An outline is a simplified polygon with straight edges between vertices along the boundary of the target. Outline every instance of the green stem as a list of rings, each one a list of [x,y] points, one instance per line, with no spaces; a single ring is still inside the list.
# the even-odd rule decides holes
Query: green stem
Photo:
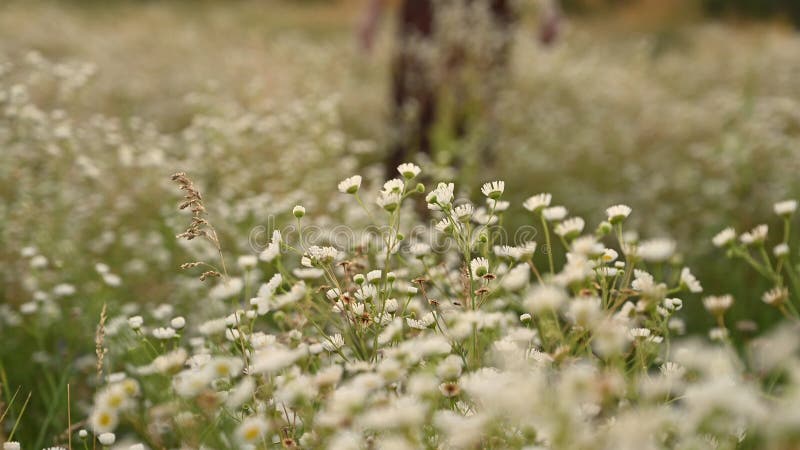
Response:
[[[550,237],[548,226],[543,214],[540,213],[540,218],[542,226],[544,230],[545,236],[550,274],[553,275],[555,274],[554,268],[553,255],[552,257],[553,250]]]

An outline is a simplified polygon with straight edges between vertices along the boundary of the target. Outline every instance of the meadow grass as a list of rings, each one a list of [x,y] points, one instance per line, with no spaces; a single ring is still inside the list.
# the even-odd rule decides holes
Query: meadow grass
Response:
[[[446,430],[484,429],[483,446],[501,448],[536,443],[574,449],[594,439],[619,444],[621,439],[596,419],[576,443],[563,429],[578,427],[574,411],[564,407],[565,423],[546,418],[531,430],[511,422],[495,411],[517,407],[522,417],[534,413],[480,384],[517,383],[522,369],[513,358],[538,364],[551,358],[558,363],[536,374],[544,378],[523,389],[528,396],[553,388],[545,379],[554,375],[568,406],[599,403],[602,411],[591,417],[622,420],[653,408],[653,424],[680,412],[697,414],[686,429],[670,421],[668,445],[700,445],[690,440],[710,437],[732,446],[737,430],[718,428],[720,417],[677,401],[682,395],[658,385],[668,403],[637,403],[639,391],[659,367],[669,363],[669,344],[639,344],[637,338],[661,337],[670,343],[668,324],[656,307],[665,308],[658,283],[680,288],[680,271],[686,265],[702,284],[711,305],[736,300],[719,323],[720,314],[707,314],[699,293],[686,292],[679,315],[690,332],[704,336],[710,327],[718,347],[691,347],[697,354],[716,358],[725,373],[745,382],[747,398],[721,406],[748,426],[767,430],[742,441],[753,448],[794,442],[785,422],[766,424],[746,408],[783,407],[784,404],[753,403],[750,396],[791,400],[796,395],[796,349],[787,350],[786,364],[746,359],[747,371],[726,352],[744,350],[756,328],[773,328],[783,316],[797,314],[779,307],[785,301],[782,289],[797,295],[791,275],[797,246],[790,234],[788,255],[773,256],[773,247],[782,243],[783,217],[773,213],[773,203],[799,195],[800,38],[773,27],[680,24],[654,32],[575,20],[558,46],[544,50],[522,29],[515,49],[512,75],[498,93],[497,156],[490,167],[477,162],[474,140],[442,136],[441,147],[467,154],[467,167],[456,174],[436,160],[422,163],[426,194],[415,194],[416,183],[384,188],[380,164],[386,140],[388,28],[372,56],[357,51],[351,25],[355,22],[355,5],[348,3],[115,3],[4,2],[0,5],[0,254],[3,263],[0,384],[2,384],[2,439],[13,432],[25,449],[67,443],[68,412],[76,432],[98,411],[97,399],[123,388],[118,436],[156,448],[203,442],[213,448],[233,447],[249,416],[256,435],[300,440],[308,430],[301,425],[331,418],[366,421],[367,411],[409,407],[427,417],[449,408],[460,416],[441,413],[435,426],[415,435],[417,424],[397,416],[403,430],[368,435],[435,446],[459,436]],[[572,273],[554,227],[521,206],[530,195],[547,191],[569,207],[570,216],[586,218],[578,234],[593,234],[605,208],[620,202],[634,207],[625,226],[642,234],[617,237],[614,229],[602,244],[624,256],[623,242],[650,242],[645,248],[658,253],[677,245],[665,261],[630,260],[656,277],[653,292],[612,298],[611,290],[556,281],[559,290],[542,292],[535,272],[524,272],[475,232],[495,213],[478,189],[484,181],[505,180],[503,199],[512,202],[501,225],[512,231],[533,226],[538,249],[528,260],[549,287],[550,258],[554,273]],[[414,263],[413,253],[397,257],[398,287],[388,280],[390,247],[395,234],[360,253],[323,251],[337,224],[359,231],[379,216],[380,227],[408,227],[418,223],[408,205],[386,213],[374,205],[377,198],[385,209],[398,197],[424,198],[440,181],[456,181],[453,195],[474,205],[469,237],[458,232],[462,222],[440,223],[454,246]],[[175,239],[189,220],[173,208],[181,201],[168,175],[185,170],[200,188],[219,247],[234,273],[226,277],[217,246]],[[621,334],[633,334],[619,359],[594,359],[589,323],[576,324],[575,313],[563,305],[575,303],[598,321],[647,297],[643,311],[628,309]],[[263,379],[209,376],[203,353],[240,370],[257,361],[259,353],[297,360]],[[731,262],[726,255],[744,258],[744,247],[716,248],[711,239],[728,225],[742,233],[765,221],[771,226],[763,251],[758,242],[749,244],[753,260]],[[318,392],[303,392],[298,385],[330,376],[346,396],[382,385],[351,417],[324,403],[336,389],[319,380]],[[599,399],[572,389],[589,378],[572,362],[586,361],[629,388]],[[293,256],[257,262],[249,260],[264,249],[274,229],[306,230],[306,241],[278,244],[282,253]],[[363,324],[355,316],[332,316],[327,303],[337,282],[350,284],[338,288],[367,306]],[[697,361],[680,360],[690,373],[681,384],[720,388],[712,401],[727,396],[723,380]],[[474,332],[449,341],[449,351],[420,356],[430,367],[413,363],[415,344],[444,348],[439,338],[450,328],[487,327],[477,340]],[[388,299],[403,300],[391,320],[400,319],[401,334],[377,346]],[[363,205],[335,189],[346,176],[364,175]],[[328,429],[306,437],[310,449],[356,439]],[[212,407],[231,395],[234,382],[253,398],[211,415]],[[167,436],[150,429],[167,414],[188,419]],[[443,399],[423,387],[430,385],[430,368],[442,365]],[[463,383],[469,397],[447,401],[462,371],[475,375]],[[434,297],[412,290],[418,277],[435,280]],[[419,375],[419,392],[386,374]],[[193,434],[194,425],[218,422],[221,434]],[[95,345],[101,312],[108,311],[101,344]],[[476,301],[474,283],[486,283],[486,299]],[[190,337],[206,336],[205,352],[190,345]],[[282,283],[259,291],[276,272],[284,275]],[[454,315],[437,323],[439,301]],[[483,257],[498,279],[483,279]],[[355,262],[351,272],[325,258]],[[495,341],[510,354],[493,360]],[[627,282],[616,280],[621,293],[634,281],[632,267]],[[395,424],[358,422],[373,431]],[[502,367],[502,380],[479,368]],[[275,393],[289,410],[275,413]],[[292,213],[301,204],[308,214],[298,221]],[[129,318],[141,315],[146,325],[131,326]],[[204,271],[219,272],[202,283],[197,276]],[[619,410],[621,399],[642,409]],[[99,378],[96,346],[104,356]],[[179,372],[186,359],[196,371]],[[189,325],[169,326],[178,315]],[[602,308],[596,311],[591,299],[599,296]],[[532,314],[532,322],[520,322],[520,314]]]

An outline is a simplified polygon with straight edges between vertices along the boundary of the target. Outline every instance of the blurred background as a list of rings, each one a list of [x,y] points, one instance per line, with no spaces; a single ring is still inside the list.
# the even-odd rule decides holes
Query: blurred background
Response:
[[[742,232],[763,221],[780,230],[771,204],[800,194],[800,6],[797,0],[574,0],[509,3],[515,17],[498,42],[477,15],[441,14],[436,39],[411,39],[402,34],[402,1],[386,1],[377,15],[368,0],[105,1],[6,0],[0,3],[0,318],[0,382],[5,400],[10,396],[8,381],[32,377],[42,395],[32,400],[28,441],[44,446],[46,437],[66,427],[57,410],[66,372],[92,371],[95,327],[104,302],[110,309],[109,333],[140,307],[155,311],[179,304],[205,305],[208,289],[176,267],[203,252],[175,240],[187,220],[175,212],[178,197],[168,179],[172,171],[187,171],[201,187],[226,251],[233,256],[251,253],[249,231],[272,220],[288,221],[292,206],[303,203],[319,225],[354,222],[334,186],[345,177],[360,172],[368,188],[380,186],[391,157],[421,162],[431,180],[452,179],[467,196],[485,181],[502,178],[513,206],[508,226],[512,229],[531,221],[520,205],[527,196],[546,191],[594,228],[607,206],[624,202],[635,209],[629,223],[645,237],[670,236],[678,241],[678,250],[710,294],[733,293],[737,302],[732,318],[742,324],[736,339],[745,340],[753,327],[769,327],[780,315],[759,304],[767,283],[711,245],[711,236],[728,225]],[[697,298],[685,298],[685,317],[690,331],[711,324]],[[397,67],[403,46],[414,47],[418,58]],[[405,83],[426,87],[421,95],[397,92]],[[432,119],[419,126],[426,101],[436,106]],[[401,72],[425,74],[422,81],[397,81]],[[426,132],[424,147],[417,126]]]

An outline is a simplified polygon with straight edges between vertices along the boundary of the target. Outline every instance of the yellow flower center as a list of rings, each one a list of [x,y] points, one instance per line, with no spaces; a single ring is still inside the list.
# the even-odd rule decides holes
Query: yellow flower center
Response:
[[[244,438],[248,441],[252,441],[258,438],[260,434],[259,429],[256,427],[252,427],[244,431]]]

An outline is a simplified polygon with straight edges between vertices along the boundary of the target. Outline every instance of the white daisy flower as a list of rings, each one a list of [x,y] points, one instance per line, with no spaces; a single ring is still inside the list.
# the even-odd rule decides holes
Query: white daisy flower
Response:
[[[515,247],[511,246],[504,245],[502,246],[494,246],[493,249],[495,256],[500,257],[505,257],[517,260],[521,257],[521,253],[519,249]]]
[[[491,199],[497,199],[503,194],[505,185],[504,181],[495,181],[491,182],[487,182],[482,186],[481,191],[485,196]]]
[[[323,269],[315,268],[296,268],[292,270],[293,275],[301,279],[316,279],[322,277],[325,273]]]
[[[312,246],[308,248],[302,260],[302,264],[307,267],[313,267],[331,263],[337,259],[339,255],[339,251],[336,248],[328,246]]]
[[[398,172],[406,179],[412,179],[416,177],[421,171],[420,167],[412,163],[406,163],[400,164],[397,168]]]
[[[486,202],[489,208],[496,212],[502,212],[507,210],[510,206],[510,202],[506,201],[493,199],[487,197]]]
[[[399,303],[397,299],[394,298],[390,298],[385,301],[384,306],[384,310],[389,313],[392,314],[396,312],[397,311],[399,307]]]
[[[355,297],[360,301],[364,302],[372,300],[377,294],[377,289],[374,285],[370,284],[365,284],[358,289],[355,293]]]
[[[666,309],[672,311],[677,311],[682,309],[683,305],[683,301],[678,298],[666,298],[663,300],[663,304]]]
[[[259,254],[259,258],[261,261],[270,262],[276,258],[280,253],[280,245],[282,241],[282,237],[279,230],[274,230],[272,235],[272,239],[265,249]]]
[[[384,209],[389,212],[395,211],[398,207],[402,199],[401,193],[395,191],[389,192],[385,191],[381,191],[376,201],[377,204]]]
[[[246,270],[251,269],[255,267],[258,261],[256,255],[242,255],[237,258],[237,265],[241,268]]]
[[[430,251],[430,246],[422,242],[415,242],[409,246],[409,252],[413,255],[417,257],[421,257],[427,255]]]
[[[776,287],[764,293],[762,297],[762,301],[767,304],[773,306],[779,306],[785,301],[789,298],[789,293],[787,288],[781,287]]]
[[[774,211],[777,215],[784,216],[789,216],[795,212],[797,208],[797,200],[786,200],[774,204]]]
[[[613,249],[607,248],[606,248],[600,258],[603,263],[610,263],[615,261],[618,257],[619,256],[617,251]]]
[[[560,287],[552,285],[536,285],[528,293],[524,302],[525,307],[534,314],[549,310],[558,310],[568,299],[567,293]]]
[[[632,210],[629,206],[623,204],[619,204],[610,207],[606,209],[608,220],[611,224],[619,223],[625,220],[630,214]]]
[[[332,336],[329,336],[328,339],[323,341],[322,345],[325,350],[329,352],[334,352],[338,350],[344,346],[344,339],[340,333],[337,333]]]
[[[463,225],[459,222],[452,222],[449,218],[445,218],[438,221],[435,225],[435,229],[441,232],[446,234],[457,233],[463,229]]]
[[[568,214],[568,210],[563,206],[552,206],[554,207],[549,207],[542,210],[542,214],[545,219],[550,222],[563,220]]]
[[[116,440],[116,437],[114,433],[110,432],[104,432],[106,433],[102,433],[98,436],[98,440],[102,445],[106,446],[110,446],[113,445]]]
[[[673,379],[679,379],[685,375],[686,371],[684,367],[679,364],[674,362],[668,361],[660,366],[660,371],[665,377]]]
[[[768,225],[764,224],[761,224],[752,229],[751,231],[743,233],[740,237],[740,240],[743,244],[748,245],[763,243],[766,239],[768,232]]]
[[[618,271],[619,270],[613,267],[602,266],[602,267],[597,268],[596,271],[600,276],[605,277],[613,277],[617,275]]]
[[[361,175],[355,175],[341,181],[338,185],[338,190],[343,193],[350,194],[355,194],[359,189],[361,185],[362,179]]]
[[[267,420],[259,416],[253,416],[243,420],[236,431],[236,435],[240,443],[248,445],[257,445],[265,438],[269,428]]]
[[[105,408],[95,408],[89,418],[89,425],[95,433],[100,433],[109,432],[116,428],[119,422],[118,412],[114,410]]]
[[[181,316],[178,316],[170,320],[170,327],[176,330],[180,330],[184,328],[186,324],[185,318]]]
[[[474,258],[470,263],[470,267],[474,278],[479,278],[485,275],[489,272],[489,263],[487,259],[482,257]]]
[[[152,330],[152,335],[157,339],[164,340],[173,339],[176,335],[176,330],[172,328],[163,327],[159,327]]]
[[[526,209],[532,212],[538,212],[544,208],[549,206],[551,202],[552,196],[550,193],[541,193],[528,198],[524,201],[523,206]]]
[[[389,192],[393,192],[402,194],[405,186],[405,182],[400,179],[395,178],[385,182],[383,186],[383,191],[388,193]]]
[[[716,341],[722,341],[727,339],[729,334],[726,328],[719,327],[715,327],[709,331],[709,339]]]
[[[463,204],[455,207],[453,215],[458,221],[465,222],[469,221],[472,216],[474,209],[472,204],[466,203],[468,204]]]
[[[555,226],[554,231],[557,235],[567,238],[576,236],[582,232],[585,225],[585,223],[583,219],[579,217],[574,217],[565,220]]]
[[[571,252],[588,257],[595,257],[598,255],[602,255],[605,249],[603,245],[597,241],[597,239],[593,236],[581,236],[574,239],[570,244]]]
[[[53,289],[53,294],[61,297],[66,296],[73,295],[76,291],[75,287],[69,284],[62,283],[57,285]]]
[[[532,241],[523,242],[523,244],[516,247],[520,253],[520,258],[531,256],[533,256],[536,251],[537,247],[536,241]]]
[[[646,261],[651,262],[663,262],[669,259],[674,254],[676,245],[675,241],[665,238],[657,238],[641,242],[638,247],[637,252],[640,257]]]
[[[601,300],[596,297],[580,297],[570,302],[568,310],[566,314],[570,321],[579,326],[584,327],[590,327],[602,317],[601,310]]]
[[[143,319],[141,316],[137,315],[138,316],[133,316],[128,319],[129,326],[134,330],[137,330],[141,328],[143,324]]]
[[[440,210],[443,208],[449,208],[454,197],[454,183],[439,183],[437,187],[426,195],[426,199],[429,209],[434,210]]]
[[[723,247],[735,241],[736,237],[736,232],[733,228],[729,227],[724,229],[715,235],[712,239],[712,243],[717,247]]]
[[[727,295],[715,296],[708,296],[703,299],[703,304],[706,310],[715,316],[723,314],[727,310],[732,306],[734,300],[731,295],[725,294]]]
[[[647,338],[651,335],[652,331],[650,329],[646,328],[634,328],[629,330],[629,336],[634,339],[639,338]]]
[[[406,324],[411,328],[423,330],[428,328],[435,323],[435,318],[431,312],[429,312],[423,316],[419,320],[412,318],[406,318]]]
[[[688,267],[684,267],[681,271],[680,278],[680,283],[687,288],[693,293],[699,293],[703,291],[703,289],[700,283],[692,273]]]
[[[508,291],[517,291],[522,289],[528,285],[531,271],[527,264],[520,264],[509,270],[501,280],[501,286]]]
[[[235,377],[241,375],[243,368],[243,362],[240,358],[234,357],[215,357],[207,362],[203,368],[207,375],[212,379]]]
[[[786,243],[782,243],[777,245],[773,248],[773,254],[777,257],[782,257],[788,255],[789,251],[790,251],[789,247]]]
[[[483,207],[478,207],[474,212],[472,218],[475,223],[482,225],[493,225],[499,222],[498,216],[494,214],[490,215],[488,211]]]

